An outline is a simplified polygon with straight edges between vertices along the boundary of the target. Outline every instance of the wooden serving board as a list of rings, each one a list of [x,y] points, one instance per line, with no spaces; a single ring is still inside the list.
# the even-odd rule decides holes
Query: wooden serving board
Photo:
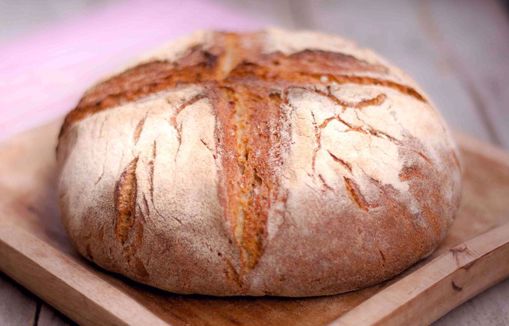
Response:
[[[465,165],[464,186],[461,208],[446,240],[434,254],[394,279],[373,287],[341,295],[299,299],[267,297],[258,298],[189,296],[172,294],[141,285],[99,269],[78,256],[71,247],[60,223],[55,186],[55,144],[59,121],[15,137],[0,146],[0,269],[30,290],[77,322],[83,324],[125,324],[148,325],[180,324],[217,325],[311,325],[333,323],[344,325],[371,324],[423,324],[430,323],[466,300],[509,276],[509,154],[465,136],[458,136]]]

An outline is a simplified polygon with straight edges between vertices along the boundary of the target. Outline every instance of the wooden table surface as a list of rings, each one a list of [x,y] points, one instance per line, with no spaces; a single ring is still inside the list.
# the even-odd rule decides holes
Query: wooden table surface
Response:
[[[386,1],[282,0],[277,1],[243,0],[215,0],[221,3],[255,16],[261,16],[279,26],[294,28],[306,28],[344,35],[355,40],[361,45],[373,48],[413,76],[429,94],[452,127],[509,150],[509,89],[506,82],[509,75],[509,5],[507,1],[487,0],[408,1],[402,0]],[[22,1],[0,0],[0,41],[29,32],[42,24],[74,15],[82,10],[99,10],[105,0],[60,0]],[[72,322],[0,272],[0,325],[66,325]],[[437,325],[509,325],[509,279],[457,308],[436,322]]]

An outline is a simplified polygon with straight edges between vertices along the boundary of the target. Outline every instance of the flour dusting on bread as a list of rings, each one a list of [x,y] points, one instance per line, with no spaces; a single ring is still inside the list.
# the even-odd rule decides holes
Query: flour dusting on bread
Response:
[[[120,72],[101,81],[85,93],[75,109],[68,114],[60,132],[58,148],[60,206],[65,227],[79,252],[102,267],[171,292],[219,295],[255,295],[306,296],[334,294],[361,288],[386,280],[430,254],[444,238],[457,209],[461,190],[461,167],[458,152],[445,123],[424,92],[407,75],[372,52],[342,38],[311,32],[294,32],[270,29],[261,32],[241,33],[201,31],[155,51]]]

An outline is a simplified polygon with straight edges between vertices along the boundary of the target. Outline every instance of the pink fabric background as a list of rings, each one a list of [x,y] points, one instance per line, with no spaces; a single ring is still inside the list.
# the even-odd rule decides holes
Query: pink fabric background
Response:
[[[127,62],[159,44],[189,33],[197,29],[210,28],[236,30],[247,30],[261,27],[261,22],[211,1],[199,0],[131,0],[104,7],[55,25],[46,27],[28,36],[0,45],[0,140],[21,131],[61,116],[75,105],[84,90],[104,74],[121,67]]]

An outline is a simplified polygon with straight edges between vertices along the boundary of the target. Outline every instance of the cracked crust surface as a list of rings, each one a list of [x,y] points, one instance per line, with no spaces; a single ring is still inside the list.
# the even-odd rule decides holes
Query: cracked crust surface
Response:
[[[253,33],[200,32],[147,56],[123,71],[90,88],[62,124],[57,153],[60,170],[59,191],[63,222],[77,250],[99,266],[171,292],[222,295],[259,295],[304,296],[333,294],[361,288],[388,279],[431,253],[445,236],[459,204],[462,172],[457,150],[443,120],[424,93],[408,76],[376,55],[340,38],[309,32],[291,32],[274,29]]]

